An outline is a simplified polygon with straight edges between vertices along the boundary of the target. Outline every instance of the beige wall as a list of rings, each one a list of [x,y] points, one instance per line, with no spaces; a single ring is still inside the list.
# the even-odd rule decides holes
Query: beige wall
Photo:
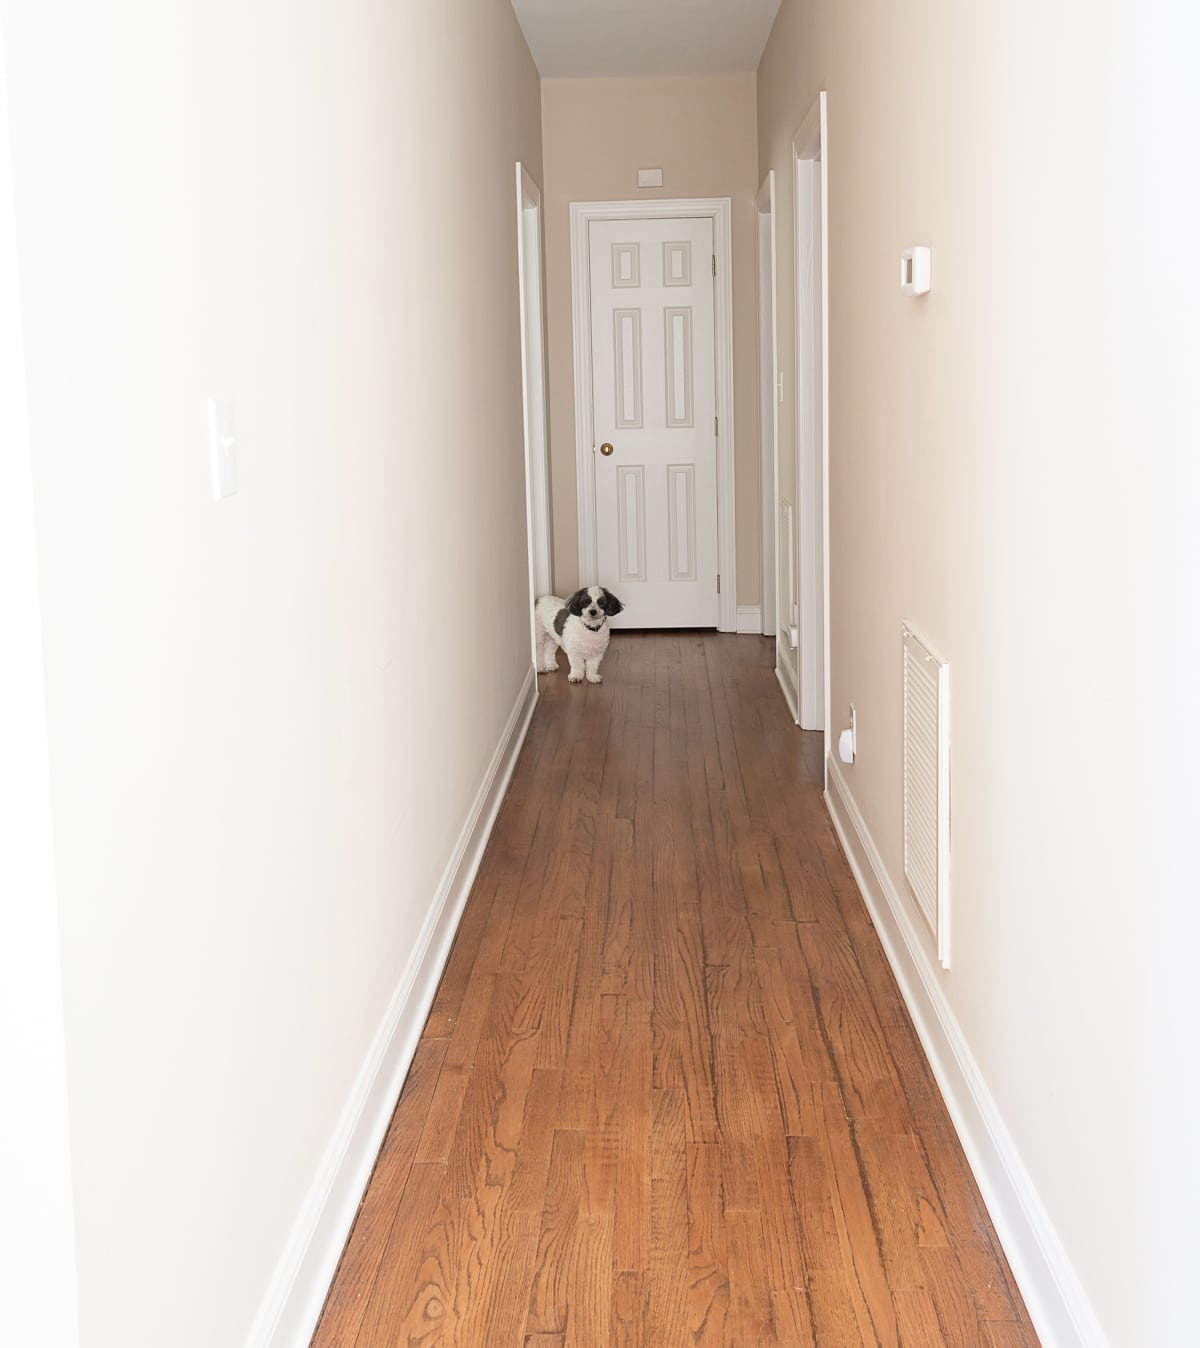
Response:
[[[2,0],[42,598],[82,1337],[89,1348],[207,1348],[240,1345],[412,952],[448,860],[530,666],[513,162],[541,177],[539,81],[507,2],[451,0],[423,7],[357,0],[331,7],[233,0]],[[209,499],[204,400],[214,392],[235,396],[241,491],[217,507]],[[471,598],[471,646],[445,624]]]
[[[683,78],[639,79],[547,79],[542,82],[548,366],[551,453],[554,572],[556,589],[565,595],[579,585],[569,210],[571,201],[653,198],[726,197],[732,198],[737,603],[757,605],[761,588],[754,196],[757,190],[755,136],[755,82],[753,74]],[[637,189],[638,167],[662,167],[665,179],[662,189]]]
[[[1191,63],[1197,22],[1176,5],[1118,0],[1100,17],[1086,0],[973,7],[933,0],[862,14],[837,0],[785,0],[759,71],[759,168],[779,173],[781,368],[792,369],[791,138],[821,88],[829,90],[831,682],[835,734],[856,703],[859,757],[844,775],[896,887],[902,893],[900,625],[913,621],[951,664],[954,951],[949,974],[926,956],[1111,1345],[1180,1344],[1194,1335],[1188,1278],[1181,1270],[1198,1190],[1195,1149],[1180,1132],[1196,1128],[1194,848],[1200,733],[1194,708],[1197,586],[1197,331],[1195,130],[1200,118]],[[922,301],[902,298],[897,282],[899,250],[916,242],[933,246],[933,291]],[[785,463],[792,456],[790,407],[781,419]]]

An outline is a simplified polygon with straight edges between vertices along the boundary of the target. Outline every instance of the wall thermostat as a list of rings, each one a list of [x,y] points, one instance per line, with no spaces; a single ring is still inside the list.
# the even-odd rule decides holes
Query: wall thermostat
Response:
[[[902,294],[911,295],[919,295],[927,293],[930,289],[931,279],[931,249],[925,246],[914,246],[903,250],[901,255],[900,278]]]

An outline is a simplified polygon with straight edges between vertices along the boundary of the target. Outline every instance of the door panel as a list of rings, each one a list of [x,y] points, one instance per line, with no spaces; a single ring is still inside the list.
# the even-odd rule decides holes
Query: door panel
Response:
[[[712,272],[713,230],[711,218],[590,222],[589,243],[592,327],[595,489],[599,582],[617,592],[627,608],[613,624],[622,627],[716,627],[718,617],[717,560],[714,285]],[[599,453],[601,445],[612,445],[612,454]]]

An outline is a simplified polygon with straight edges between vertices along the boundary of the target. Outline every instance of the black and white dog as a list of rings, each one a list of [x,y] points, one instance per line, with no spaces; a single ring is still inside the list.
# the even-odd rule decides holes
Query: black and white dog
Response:
[[[543,596],[536,601],[537,661],[539,673],[557,672],[557,648],[562,648],[569,657],[569,682],[578,683],[585,678],[592,683],[602,683],[599,666],[609,644],[610,634],[608,619],[622,611],[624,605],[604,587],[592,586],[577,591],[565,601],[553,595]]]

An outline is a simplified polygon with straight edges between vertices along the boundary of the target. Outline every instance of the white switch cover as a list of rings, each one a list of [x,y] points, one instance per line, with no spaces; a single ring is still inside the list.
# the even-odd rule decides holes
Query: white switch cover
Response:
[[[659,168],[639,168],[638,173],[638,188],[646,188],[663,187],[663,170]]]
[[[210,477],[213,502],[217,502],[236,493],[238,489],[238,481],[233,398],[227,396],[210,398],[208,402],[208,412],[210,455]]]

